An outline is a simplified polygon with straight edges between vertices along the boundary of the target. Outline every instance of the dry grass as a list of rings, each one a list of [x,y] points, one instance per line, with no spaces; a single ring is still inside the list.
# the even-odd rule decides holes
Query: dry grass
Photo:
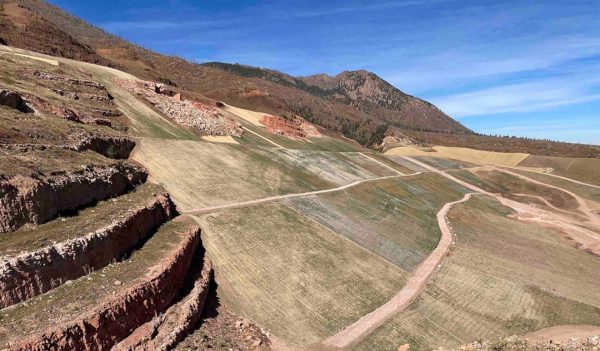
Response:
[[[337,153],[302,150],[280,150],[272,148],[249,148],[242,145],[232,145],[203,142],[144,139],[139,141],[134,157],[139,162],[149,169],[152,179],[166,187],[181,210],[218,206],[262,198],[270,196],[332,188],[358,180],[397,174],[391,170],[357,153]]]
[[[525,194],[539,196],[546,199],[553,205],[560,209],[573,212],[578,212],[579,203],[572,196],[560,190],[533,183],[515,176],[500,171],[477,169],[478,170],[461,171],[451,172],[458,178],[464,180],[480,187],[487,191],[495,193],[499,193],[506,197],[510,198],[515,194]]]
[[[543,174],[521,170],[513,169],[512,171],[526,176],[533,179],[555,186],[568,190],[585,199],[590,208],[600,210],[600,189],[576,183],[566,180]]]
[[[552,174],[561,176],[580,181],[596,185],[600,185],[600,159],[592,158],[570,158],[562,157],[534,156],[532,155],[519,163],[519,166],[545,168],[552,168]]]
[[[434,146],[434,152],[428,152],[412,147],[400,147],[392,149],[386,152],[387,155],[416,156],[426,156],[446,158],[458,160],[466,162],[491,164],[509,166],[515,166],[528,157],[530,154],[520,153],[506,153],[487,151],[456,147]]]
[[[362,184],[339,192],[300,198],[287,199],[286,203],[305,215],[407,271],[412,271],[436,246],[440,237],[436,214],[444,204],[461,198],[464,194],[464,189],[443,177],[438,175],[423,174],[417,176]]]
[[[304,345],[315,342],[350,324],[366,313],[378,307],[397,292],[404,284],[406,275],[401,269],[326,228],[300,213],[282,204],[273,203],[264,205],[225,211],[196,218],[203,229],[203,241],[214,264],[223,300],[238,313],[246,315],[268,329],[275,335],[293,344]]]
[[[398,346],[408,342],[415,350],[428,350],[439,346],[454,347],[482,338],[491,338],[536,330],[548,326],[566,324],[581,324],[600,325],[600,258],[565,245],[557,232],[514,220],[505,217],[510,211],[488,197],[477,196],[468,202],[454,207],[449,214],[449,219],[457,238],[457,245],[425,291],[409,308],[378,329],[357,346],[355,350],[397,350]]]

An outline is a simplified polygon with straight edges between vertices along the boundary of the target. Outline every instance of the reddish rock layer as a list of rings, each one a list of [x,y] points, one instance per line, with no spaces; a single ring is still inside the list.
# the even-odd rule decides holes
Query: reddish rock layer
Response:
[[[52,245],[35,251],[0,260],[0,308],[4,308],[46,292],[62,284],[67,281],[81,277],[90,271],[99,269],[107,265],[112,261],[120,257],[146,238],[158,227],[173,216],[174,207],[167,193],[158,195],[144,207],[131,209],[125,217],[117,222],[81,237]]]
[[[211,282],[213,277],[212,264],[208,256],[204,256],[202,270],[195,276],[195,280],[193,288],[183,300],[169,308],[165,314],[156,317],[136,330],[127,338],[113,348],[113,351],[148,351],[169,350],[186,337],[195,327],[201,318],[203,310],[209,291]]]
[[[294,118],[292,121],[278,116],[265,115],[259,121],[266,126],[269,132],[285,136],[291,139],[305,139],[311,137],[320,137],[321,135],[317,128],[301,118]]]
[[[27,223],[40,224],[52,219],[60,212],[74,210],[94,202],[120,195],[146,180],[147,174],[143,169],[126,163],[118,163],[110,166],[94,167],[90,166],[79,172],[39,179],[29,177],[19,176],[6,180],[0,180],[0,233],[14,230]]]
[[[183,283],[194,253],[200,242],[200,230],[195,228],[187,233],[185,238],[160,265],[160,271],[149,274],[146,280],[124,291],[68,324],[55,326],[38,335],[34,335],[22,340],[16,341],[10,346],[10,350],[19,351],[68,351],[91,350],[108,350],[117,343],[125,338],[134,330],[151,319],[157,314],[165,310],[177,295]]]

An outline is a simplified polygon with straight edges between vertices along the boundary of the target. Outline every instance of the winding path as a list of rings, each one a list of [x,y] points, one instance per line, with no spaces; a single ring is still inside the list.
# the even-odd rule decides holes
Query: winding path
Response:
[[[323,194],[335,192],[343,190],[365,183],[396,178],[415,176],[424,172],[415,172],[417,173],[406,174],[402,174],[359,180],[339,187],[302,193],[297,193],[273,196],[259,199],[211,207],[193,209],[181,212],[184,214],[202,214],[224,209],[236,208],[259,204],[266,203],[291,198]]]
[[[540,216],[529,219],[535,222],[544,222],[577,231],[568,223],[563,223],[560,219],[551,221],[547,219],[549,212],[504,198],[497,194],[491,193],[427,164],[410,157],[403,158],[432,172],[437,173],[473,191],[472,193],[468,193],[460,200],[445,204],[436,216],[441,235],[438,245],[434,250],[419,266],[410,277],[406,285],[390,300],[380,307],[359,319],[354,323],[323,341],[323,345],[336,348],[344,348],[356,343],[380,326],[395,314],[405,309],[424,289],[439,263],[449,248],[452,242],[452,235],[446,219],[447,214],[453,205],[467,201],[475,194],[482,194],[494,197],[504,205],[513,208],[516,212],[532,213]],[[589,208],[584,200],[580,197],[567,190],[532,179],[504,169],[496,169],[519,177],[528,181],[560,190],[574,197],[579,202],[579,210],[585,213],[591,223],[600,225],[600,220]],[[596,236],[592,241],[598,243],[600,239]]]
[[[440,240],[437,246],[427,258],[421,263],[410,277],[404,287],[391,299],[383,305],[375,310],[364,316],[351,325],[327,339],[323,343],[328,346],[332,346],[340,348],[346,347],[361,339],[377,328],[394,315],[404,309],[424,290],[429,279],[431,277],[439,263],[452,244],[452,234],[446,219],[447,214],[453,205],[461,203],[470,199],[473,193],[468,193],[462,199],[452,202],[446,203],[437,214],[437,219],[441,234]]]

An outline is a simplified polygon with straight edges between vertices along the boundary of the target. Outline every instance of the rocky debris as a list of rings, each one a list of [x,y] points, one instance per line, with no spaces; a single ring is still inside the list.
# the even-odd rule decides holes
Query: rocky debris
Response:
[[[390,148],[395,147],[414,145],[415,144],[412,140],[411,138],[392,135],[388,135],[383,138],[380,144],[374,146],[378,149],[382,150],[386,150]]]
[[[46,330],[36,335],[32,335],[23,340],[15,340],[9,343],[10,350],[18,351],[33,350],[56,350],[67,351],[90,350],[107,350],[125,338],[134,330],[151,319],[157,314],[165,310],[176,297],[181,287],[195,252],[200,243],[200,231],[197,227],[184,234],[185,239],[158,265],[159,269],[150,270],[147,276],[139,283],[113,296],[94,309],[84,313],[79,317],[65,324],[52,326]]]
[[[64,282],[86,275],[91,270],[97,270],[109,264],[116,258],[120,257],[149,236],[158,227],[173,217],[175,211],[174,206],[166,192],[157,195],[143,207],[133,208],[120,220],[96,231],[80,237],[51,245],[31,252],[27,252],[11,257],[1,257],[0,262],[0,309],[4,308],[39,295],[59,286]],[[120,285],[121,281],[115,281],[114,285]]]
[[[195,328],[201,317],[213,278],[212,264],[208,256],[203,255],[202,269],[193,276],[194,284],[190,292],[179,302],[170,307],[165,313],[156,317],[136,330],[127,338],[113,348],[112,351],[144,351],[169,350],[182,340]]]
[[[201,104],[188,101],[179,101],[166,95],[156,92],[156,84],[151,82],[139,80],[131,80],[115,78],[115,82],[122,87],[145,100],[166,116],[181,125],[197,129],[201,132],[211,135],[224,135],[240,136],[243,130],[240,124],[233,120],[224,116],[217,110]]]
[[[0,105],[6,106],[24,113],[33,113],[34,111],[24,99],[21,95],[16,92],[4,89],[0,89]]]
[[[198,328],[183,341],[179,343],[175,349],[180,351],[213,350],[223,351],[238,350],[267,351],[271,350],[271,342],[269,333],[248,319],[237,315],[227,308],[219,303],[219,299],[216,293],[216,288],[212,287],[210,292],[205,307],[203,318]]]
[[[583,339],[576,338],[572,338],[564,342],[555,341],[545,342],[534,342],[515,336],[499,339],[495,341],[485,341],[475,342],[461,347],[456,350],[465,351],[501,351],[505,350],[516,351],[579,351],[583,350],[596,351],[600,350],[600,334]],[[441,348],[438,350],[445,350]]]
[[[306,139],[310,137],[320,137],[321,135],[317,128],[305,120],[299,117],[295,117],[292,119],[287,119],[277,116],[265,115],[260,119],[260,123],[264,124],[269,132],[285,136],[291,139],[295,139],[299,140]]]
[[[73,92],[62,90],[63,89],[52,88],[51,91],[56,94],[62,96],[76,100],[83,99],[98,101],[108,103],[112,103],[111,95],[105,94],[107,95],[102,95],[87,93]]]
[[[81,112],[65,107],[52,104],[41,98],[31,94],[23,94],[36,111],[45,112],[50,113],[64,119],[78,123],[96,125],[102,125],[112,127],[112,122],[108,119],[104,117],[111,117],[120,116],[121,112],[117,110],[112,110],[90,109],[90,110],[94,115]],[[95,115],[99,115],[103,117],[99,117]]]
[[[35,78],[43,80],[59,82],[64,82],[70,85],[79,86],[83,86],[103,91],[107,91],[106,86],[98,82],[89,80],[81,80],[63,76],[41,71],[36,71],[32,74]]]
[[[157,83],[155,83],[154,89],[155,93],[163,95],[170,97],[173,97],[178,94],[174,91],[166,88],[165,84]],[[178,100],[181,101],[180,97]]]
[[[26,223],[39,224],[49,221],[61,212],[74,210],[94,202],[120,195],[146,180],[148,174],[143,169],[127,163],[119,162],[108,166],[85,166],[81,171],[38,179],[26,176],[18,176],[5,180],[0,180],[0,233],[15,230]]]

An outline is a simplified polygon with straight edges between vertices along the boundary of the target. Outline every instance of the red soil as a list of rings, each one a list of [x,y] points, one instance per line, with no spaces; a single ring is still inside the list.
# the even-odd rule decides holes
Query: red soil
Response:
[[[265,115],[260,119],[260,123],[264,124],[269,132],[285,136],[291,139],[305,139],[311,137],[320,137],[321,135],[317,128],[308,122],[301,118],[297,117],[292,120],[285,119],[281,117],[277,116]]]

